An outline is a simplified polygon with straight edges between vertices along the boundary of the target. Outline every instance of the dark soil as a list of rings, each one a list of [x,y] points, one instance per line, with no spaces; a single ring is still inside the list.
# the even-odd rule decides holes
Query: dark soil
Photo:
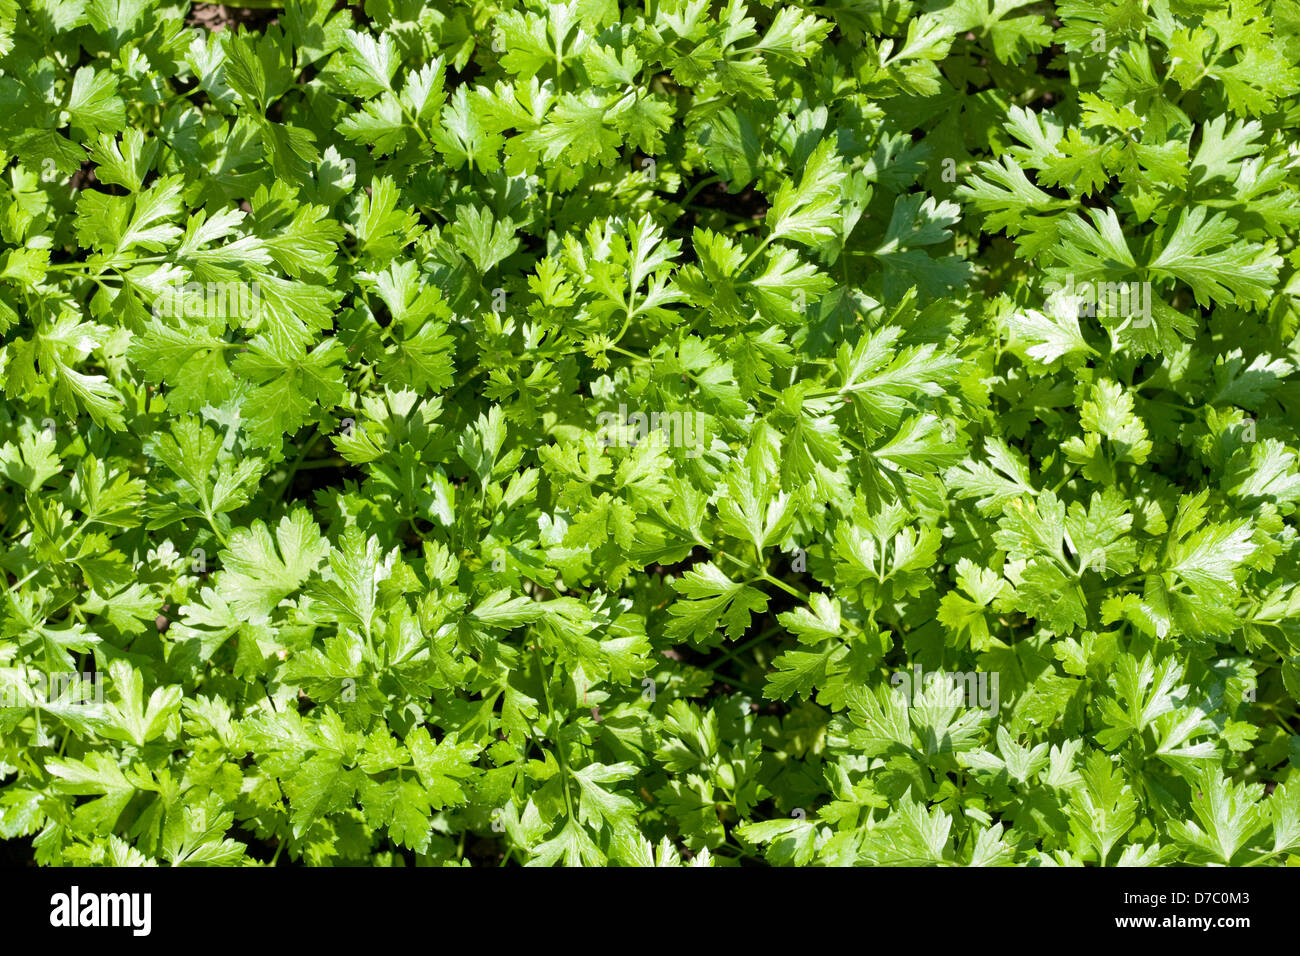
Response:
[[[768,209],[768,203],[764,195],[751,187],[747,187],[736,194],[729,193],[724,183],[714,183],[698,192],[692,201],[693,206],[719,210],[740,219],[746,219],[756,221],[763,219]]]
[[[34,849],[30,839],[0,840],[0,869],[34,866]]]
[[[187,25],[215,32],[225,29],[233,29],[243,24],[249,31],[260,32],[267,26],[278,21],[279,10],[272,8],[261,9],[206,3],[194,3],[186,20]]]

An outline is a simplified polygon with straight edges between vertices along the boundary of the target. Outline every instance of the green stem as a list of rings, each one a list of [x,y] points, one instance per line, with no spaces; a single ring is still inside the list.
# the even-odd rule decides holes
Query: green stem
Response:
[[[776,585],[791,595],[802,600],[806,600],[809,596],[808,592],[804,591],[786,583],[766,572],[764,572],[760,577],[754,580],[761,580]]]
[[[562,775],[562,788],[568,821],[573,822],[573,809],[569,786],[571,776],[563,746],[563,741],[558,739],[561,735],[557,733],[557,739],[555,743],[555,751]],[[540,645],[535,644],[533,649],[538,671],[538,675],[543,687],[545,701],[547,708],[547,713],[551,726],[555,727],[555,719],[550,690],[550,685],[541,654]]]
[[[744,273],[748,267],[769,244],[773,241],[774,235],[769,233],[749,255],[744,261],[736,274],[740,275]]]
[[[301,466],[306,456],[315,445],[320,437],[315,430],[315,426],[312,426],[312,431],[308,438],[302,445],[297,455],[291,465],[285,480],[276,498],[277,502],[282,499],[288,491],[297,472]]]
[[[767,639],[782,628],[778,627],[767,629],[758,635],[746,641],[727,652],[723,657],[705,667],[697,669],[710,673],[714,672],[725,663],[756,644]]]
[[[721,181],[721,176],[714,175],[706,178],[695,184],[678,204],[685,208],[695,196],[701,191],[708,186]]]
[[[759,699],[766,700],[766,694],[764,689],[751,683],[726,675],[715,675],[717,682],[731,686],[739,690],[745,691]]]

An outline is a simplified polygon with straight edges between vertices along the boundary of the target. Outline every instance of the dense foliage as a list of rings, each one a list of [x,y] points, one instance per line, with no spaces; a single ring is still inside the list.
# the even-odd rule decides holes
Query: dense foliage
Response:
[[[293,0],[248,13],[150,0],[0,0],[0,837],[40,864],[977,864],[1287,864],[1300,850],[1300,558],[1300,277],[1300,5],[1292,0],[645,1]]]

